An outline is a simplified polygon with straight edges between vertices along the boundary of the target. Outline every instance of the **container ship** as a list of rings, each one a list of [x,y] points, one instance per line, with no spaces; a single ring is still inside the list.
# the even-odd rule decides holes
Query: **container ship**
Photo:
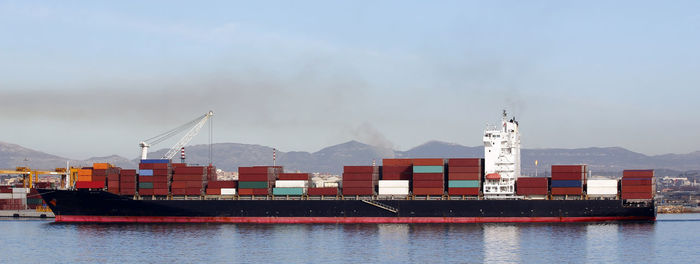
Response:
[[[508,119],[505,110],[500,125],[487,127],[483,137],[485,152],[484,158],[383,159],[381,165],[363,166],[344,166],[341,182],[334,184],[311,182],[309,173],[289,173],[281,166],[238,167],[238,180],[223,181],[218,180],[215,166],[192,166],[185,163],[175,163],[170,159],[146,159],[148,144],[141,142],[143,153],[138,169],[122,169],[101,162],[77,170],[76,180],[66,189],[37,189],[44,201],[54,213],[56,222],[217,223],[472,223],[495,222],[581,222],[604,221],[656,221],[654,170],[625,170],[621,179],[598,180],[590,179],[587,165],[552,165],[550,177],[523,177],[520,172],[520,142],[519,125],[515,118]]]

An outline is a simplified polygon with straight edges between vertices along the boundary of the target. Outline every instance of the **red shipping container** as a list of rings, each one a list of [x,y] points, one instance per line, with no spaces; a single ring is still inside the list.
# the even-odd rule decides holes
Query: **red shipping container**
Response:
[[[308,192],[307,190],[308,195],[317,196],[323,195],[327,195],[336,196],[338,193],[338,188],[334,187],[324,187],[320,188],[308,188]]]
[[[444,193],[444,188],[414,188],[413,190],[413,194],[416,195],[443,195]]]
[[[130,169],[124,169],[120,170],[120,175],[131,176],[135,176],[136,174],[136,170]]]
[[[241,181],[268,181],[273,180],[272,176],[267,174],[240,174],[238,180]]]
[[[154,180],[154,176],[139,176],[139,182],[153,182]]]
[[[517,179],[516,184],[518,189],[523,188],[542,188],[547,189],[548,185],[548,179],[544,177],[522,177]]]
[[[382,175],[382,179],[385,180],[410,180],[413,178],[411,174],[394,173],[390,173],[390,174],[385,173]]]
[[[561,173],[552,173],[551,178],[553,180],[579,180],[579,181],[584,179],[584,174],[582,173],[565,173],[559,172]]]
[[[413,159],[413,166],[443,166],[444,164],[444,160],[439,158],[428,158],[426,159]]]
[[[119,188],[108,188],[107,191],[114,194],[119,194]]]
[[[174,181],[171,183],[171,187],[174,189],[182,189],[186,188],[187,184],[187,181]]]
[[[480,191],[480,188],[448,188],[448,194],[451,195],[461,195],[478,196]]]
[[[239,167],[238,170],[239,174],[268,174],[268,168],[266,167]]]
[[[422,181],[414,180],[413,183],[413,188],[444,188],[445,183],[443,182],[445,181]]]
[[[120,182],[136,182],[136,176],[134,175],[130,175],[124,176],[126,175],[121,175],[119,179]]]
[[[382,169],[382,171],[384,174],[389,173],[412,173],[412,166],[383,166]]]
[[[139,169],[149,169],[153,170],[160,169],[168,169],[170,164],[168,163],[140,163],[139,165]]]
[[[482,173],[482,168],[478,167],[448,167],[447,170],[448,173]]]
[[[141,188],[140,190],[139,188],[139,195],[154,195],[154,193],[153,189],[145,189]]]
[[[582,173],[586,171],[586,165],[553,165],[552,164],[551,169],[552,174],[561,172],[564,173]]]
[[[465,173],[451,172],[447,174],[448,179],[451,180],[480,180],[481,178],[481,174],[479,173]]]
[[[621,186],[629,186],[648,185],[652,185],[652,179],[648,179],[632,178],[633,179],[627,178],[623,178],[621,181]]]
[[[120,184],[119,186],[120,190],[129,189],[134,189],[135,191],[136,187],[135,184],[128,185]]]
[[[343,171],[345,173],[373,173],[377,171],[378,167],[372,166],[344,166]]]
[[[168,189],[152,189],[153,191],[153,195],[168,195],[169,193]]]
[[[482,158],[453,158],[452,159],[448,159],[448,166],[451,167],[481,167]]]
[[[174,174],[188,174],[193,175],[191,174],[205,175],[207,171],[205,166],[189,166],[187,167],[179,167],[174,169]]]
[[[580,187],[562,187],[558,188],[551,188],[551,194],[554,195],[581,195],[582,193],[582,188]]]
[[[621,188],[622,193],[652,193],[653,189],[652,185],[622,185]]]
[[[383,159],[382,161],[382,165],[385,166],[411,166],[414,164],[413,163],[412,159]]]
[[[105,186],[105,182],[103,181],[78,181],[75,186],[80,189],[91,188],[98,188],[98,189],[106,187]]]
[[[120,189],[120,190],[119,194],[122,195],[135,195],[135,189],[127,189],[129,190]]]
[[[653,199],[653,194],[651,193],[622,193],[621,196],[622,199]]]
[[[174,174],[173,177],[173,181],[203,181],[204,177],[204,175],[188,175],[184,174],[180,175],[178,174]]]
[[[96,176],[106,176],[107,174],[107,170],[105,169],[93,169],[92,173],[93,177]]]
[[[345,187],[342,189],[343,195],[373,195],[374,193],[374,188],[345,188]]]
[[[106,180],[106,176],[97,176],[93,175],[92,177],[92,181],[96,182],[98,181],[105,182]]]
[[[343,173],[342,177],[343,181],[369,181],[378,179],[378,174],[365,173],[359,174],[361,173]]]
[[[309,180],[310,178],[310,174],[308,173],[281,173],[278,175],[278,179],[281,180]]]
[[[153,176],[168,176],[168,175],[170,171],[166,169],[153,169]]]
[[[245,188],[242,188],[238,189],[238,194],[241,195],[267,195],[269,194],[269,190],[267,189],[255,189]]]
[[[418,180],[435,181],[439,181],[444,180],[444,174],[440,173],[414,173],[413,176],[413,181]]]
[[[200,187],[196,187],[192,188],[188,187],[189,188],[185,188],[188,195],[197,195],[201,194],[202,190],[202,188]]]
[[[343,188],[372,188],[375,186],[375,182],[373,181],[345,181],[345,179],[342,183]]]
[[[186,195],[186,189],[182,188],[172,188],[171,193],[172,191],[172,195]]]
[[[654,177],[654,170],[624,170],[623,173],[623,178],[628,178],[626,177],[633,178],[650,178]]]
[[[154,182],[153,185],[153,189],[167,189],[168,187],[168,183],[166,182]]]
[[[188,189],[193,188],[202,188],[203,184],[203,182],[201,181],[185,181],[186,185],[186,187],[184,187]]]
[[[187,167],[187,164],[185,163],[172,163],[170,164],[173,169],[175,168],[182,167]]]
[[[518,195],[547,195],[548,191],[547,187],[522,187],[518,186],[517,191],[516,191]]]
[[[210,181],[207,183],[208,187],[209,188],[236,188],[237,186],[237,181]]]
[[[117,181],[113,181],[109,180],[107,185],[108,187],[113,186],[119,186],[119,182],[120,183],[117,179]]]
[[[209,195],[221,195],[221,189],[219,188],[207,188],[206,190],[206,194]]]

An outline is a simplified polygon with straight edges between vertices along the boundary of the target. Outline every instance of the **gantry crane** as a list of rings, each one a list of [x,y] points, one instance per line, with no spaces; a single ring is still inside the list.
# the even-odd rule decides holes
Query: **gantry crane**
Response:
[[[11,174],[22,175],[23,187],[28,188],[33,188],[35,183],[38,179],[38,175],[62,175],[61,182],[61,186],[65,186],[64,183],[68,174],[66,168],[57,168],[53,171],[33,170],[27,167],[16,167],[15,170],[0,170],[0,174]]]
[[[205,114],[176,128],[140,142],[139,146],[141,147],[141,159],[147,159],[148,149],[153,145],[155,145],[175,135],[176,135],[189,128],[189,130],[184,137],[179,140],[167,153],[160,158],[165,159],[172,159],[177,152],[181,150],[184,146],[190,142],[195,135],[197,135],[206,122],[214,115],[213,111],[210,111]]]

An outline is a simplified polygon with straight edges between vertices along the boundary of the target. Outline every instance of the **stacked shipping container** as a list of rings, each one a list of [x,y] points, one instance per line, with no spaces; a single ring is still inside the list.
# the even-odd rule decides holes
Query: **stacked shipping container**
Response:
[[[383,159],[382,173],[381,178],[383,180],[412,180],[412,166],[413,164],[411,159]]]
[[[204,192],[204,188],[206,184],[206,180],[208,176],[207,171],[207,167],[201,166],[189,166],[181,163],[181,165],[174,165],[171,188],[172,195],[202,195]]]
[[[273,189],[273,195],[287,195],[300,196],[306,193],[309,186],[309,178],[310,178],[308,173],[280,173]]]
[[[552,165],[551,169],[552,173],[551,182],[551,194],[556,196],[567,195],[582,195],[583,191],[583,185],[586,179],[587,165]]]
[[[412,163],[413,165],[413,195],[443,195],[445,183],[444,180],[444,159],[413,159]]]
[[[171,165],[170,160],[158,159],[144,159],[139,163],[138,190],[138,194],[142,196],[155,195],[169,195],[169,184],[171,172]]]
[[[378,180],[378,195],[384,195],[391,196],[396,195],[405,196],[409,195],[410,180]]]
[[[105,183],[106,177],[104,176],[93,176],[93,167],[82,167],[84,168],[78,169],[78,173],[76,181],[75,187],[79,189],[94,189],[96,188],[101,189],[105,187]]]
[[[374,166],[344,166],[342,181],[342,195],[375,195],[375,187],[378,183],[379,175],[378,167]]]
[[[238,167],[239,174],[238,191],[239,195],[266,195],[270,194],[271,188],[274,187],[274,183],[280,173],[282,172],[283,168],[279,166],[257,166],[253,167]]]
[[[135,195],[136,191],[136,174],[137,176],[136,170],[120,170],[119,179],[119,193],[122,195]]]
[[[483,174],[482,159],[478,158],[454,158],[448,160],[448,167],[447,165],[448,173],[447,175],[448,179],[448,195],[456,195],[479,196],[481,184]]]
[[[548,179],[544,177],[519,177],[516,182],[516,191],[517,195],[520,195],[533,198],[533,197],[546,196],[548,193]]]
[[[208,180],[207,183],[206,194],[209,195],[236,195],[236,193],[237,181],[212,181]]]
[[[621,182],[621,199],[653,199],[654,194],[655,190],[655,185],[654,170],[623,170],[623,176]]]

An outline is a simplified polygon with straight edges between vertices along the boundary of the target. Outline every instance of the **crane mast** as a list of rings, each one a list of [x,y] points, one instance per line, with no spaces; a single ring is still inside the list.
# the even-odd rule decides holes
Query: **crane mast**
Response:
[[[195,137],[210,118],[214,115],[213,111],[210,111],[205,114],[179,127],[154,137],[140,142],[139,145],[141,148],[141,159],[147,159],[148,150],[152,144],[156,144],[161,142],[189,128],[189,131],[162,156],[162,159],[172,159],[176,154],[179,151]]]

